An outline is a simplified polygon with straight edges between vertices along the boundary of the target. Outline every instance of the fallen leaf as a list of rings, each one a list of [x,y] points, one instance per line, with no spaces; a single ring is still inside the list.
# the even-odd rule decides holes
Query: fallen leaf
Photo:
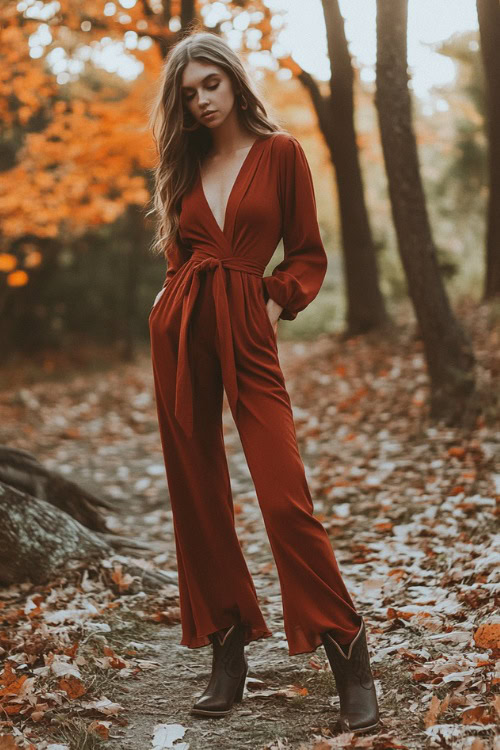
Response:
[[[0,735],[0,750],[19,750],[19,745],[15,741],[12,735]]]
[[[133,577],[127,573],[123,574],[122,569],[122,565],[115,565],[111,578],[113,582],[117,584],[120,592],[126,591],[134,581]]]
[[[68,678],[64,678],[60,679],[58,684],[60,689],[64,690],[67,694],[69,699],[72,700],[77,698],[86,693],[87,689],[82,681],[76,677],[70,675]]]
[[[153,740],[153,750],[165,750],[169,748],[175,747],[176,749],[183,746],[175,745],[173,744],[184,736],[186,728],[179,724],[159,724],[154,727]]]
[[[52,672],[59,677],[63,677],[72,676],[76,678],[81,679],[81,673],[76,665],[64,660],[61,656],[55,655],[51,661],[50,666]]]
[[[500,623],[485,623],[478,628],[474,633],[474,640],[477,646],[488,649],[500,649]]]
[[[90,732],[93,732],[101,737],[102,739],[107,740],[109,739],[109,729],[111,725],[111,721],[102,721],[96,720],[91,722],[88,728]]]
[[[438,716],[440,712],[441,702],[439,698],[433,694],[429,708],[425,715],[424,720],[424,726],[427,728],[435,724]]]
[[[467,725],[477,723],[485,724],[489,724],[494,721],[494,717],[490,714],[486,712],[486,707],[482,706],[478,706],[474,708],[468,708],[463,712],[462,717],[462,724]]]

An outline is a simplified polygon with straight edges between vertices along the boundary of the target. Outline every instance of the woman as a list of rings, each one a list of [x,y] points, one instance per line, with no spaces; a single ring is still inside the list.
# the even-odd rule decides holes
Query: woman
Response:
[[[278,319],[293,320],[317,295],[326,271],[327,260],[320,236],[311,173],[300,143],[269,119],[239,58],[223,40],[211,33],[195,32],[183,38],[170,52],[163,69],[160,90],[150,119],[160,158],[155,171],[154,207],[160,217],[155,244],[167,257],[166,277],[149,316],[157,410],[173,517],[178,568],[183,645],[192,648],[213,644],[212,677],[191,712],[208,716],[224,716],[242,696],[247,672],[246,643],[272,635],[259,608],[256,592],[235,531],[233,506],[222,431],[223,388],[226,393],[252,476],[279,575],[289,655],[314,651],[323,642],[338,686],[343,729],[363,731],[378,725],[378,707],[367,650],[363,618],[357,613],[340,574],[326,530],[316,518],[297,444],[291,406],[279,362],[276,337]],[[262,275],[282,236],[285,256],[269,276]]]

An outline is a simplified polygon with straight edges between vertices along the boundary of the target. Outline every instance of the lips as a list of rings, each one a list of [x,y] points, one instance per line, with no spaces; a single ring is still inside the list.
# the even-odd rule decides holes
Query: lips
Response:
[[[202,119],[203,118],[207,117],[213,114],[215,114],[216,111],[214,110],[212,111],[206,112],[201,115]]]

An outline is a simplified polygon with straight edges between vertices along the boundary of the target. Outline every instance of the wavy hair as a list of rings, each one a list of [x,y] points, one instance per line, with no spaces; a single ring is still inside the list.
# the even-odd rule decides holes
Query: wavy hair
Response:
[[[191,188],[195,180],[197,167],[211,146],[212,138],[209,129],[202,125],[196,128],[196,122],[187,108],[181,93],[182,76],[185,66],[192,60],[213,64],[222,69],[230,78],[237,103],[240,96],[244,97],[248,105],[246,109],[236,106],[241,125],[250,132],[260,136],[283,130],[278,122],[270,118],[240,58],[224,40],[216,34],[195,29],[184,37],[171,48],[163,64],[157,93],[153,101],[149,122],[157,152],[157,161],[153,170],[154,188],[147,216],[153,213],[157,214],[156,228],[151,251],[156,254],[166,253],[166,248],[174,239],[179,242],[179,216],[182,196]]]

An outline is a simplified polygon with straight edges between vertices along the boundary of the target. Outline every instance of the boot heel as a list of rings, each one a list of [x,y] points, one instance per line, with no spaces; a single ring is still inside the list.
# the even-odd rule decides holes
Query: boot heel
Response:
[[[234,702],[241,702],[243,697],[244,689],[246,680],[247,670],[246,668],[245,671],[235,693]]]

